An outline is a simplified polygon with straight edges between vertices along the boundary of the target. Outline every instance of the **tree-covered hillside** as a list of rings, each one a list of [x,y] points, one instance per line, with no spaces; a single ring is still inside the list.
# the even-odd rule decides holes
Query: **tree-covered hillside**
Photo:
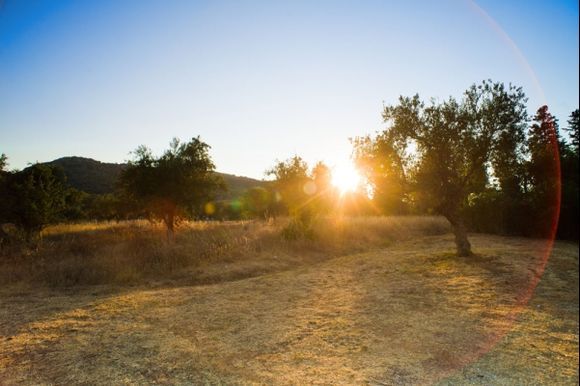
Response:
[[[72,156],[60,158],[48,163],[62,168],[66,176],[68,183],[73,187],[81,191],[94,194],[101,194],[110,193],[114,190],[115,184],[121,172],[125,168],[126,164],[106,163],[88,158]]]
[[[114,192],[115,184],[126,164],[107,163],[88,158],[74,156],[57,159],[48,163],[62,168],[66,176],[68,183],[73,187],[81,191],[94,194],[104,194]],[[245,177],[222,173],[217,173],[225,182],[228,189],[226,192],[220,193],[218,198],[224,200],[238,198],[248,189],[259,186],[264,186],[267,182]]]

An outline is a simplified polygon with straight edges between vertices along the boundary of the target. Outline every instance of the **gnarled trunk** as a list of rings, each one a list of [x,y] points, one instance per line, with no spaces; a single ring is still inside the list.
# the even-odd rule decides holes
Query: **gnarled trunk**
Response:
[[[463,219],[458,215],[455,214],[451,215],[444,215],[451,224],[455,239],[457,255],[463,257],[472,255],[471,245],[467,237],[467,231]]]
[[[167,234],[167,238],[168,242],[172,243],[174,240],[174,233],[175,217],[174,213],[167,213],[164,217],[164,221],[166,226]]]

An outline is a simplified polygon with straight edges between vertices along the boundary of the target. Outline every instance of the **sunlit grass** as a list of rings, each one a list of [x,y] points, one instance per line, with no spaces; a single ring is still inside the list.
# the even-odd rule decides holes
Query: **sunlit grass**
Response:
[[[43,240],[36,251],[16,245],[1,251],[5,257],[0,264],[0,284],[24,282],[60,286],[113,283],[124,284],[172,280],[179,280],[185,283],[213,282],[257,275],[261,273],[287,269],[300,264],[307,264],[344,254],[386,247],[395,241],[423,235],[442,234],[448,232],[448,223],[441,217],[330,217],[317,220],[313,225],[313,238],[290,241],[282,237],[282,231],[290,220],[282,218],[273,222],[253,221],[209,222],[182,222],[177,231],[174,243],[168,243],[163,224],[141,221],[65,224],[52,226],[43,231]]]
[[[517,303],[518,294],[525,290],[545,241],[473,234],[474,248],[481,254],[468,258],[457,258],[453,253],[452,234],[433,235],[437,219],[376,219],[347,219],[323,226],[327,231],[316,244],[329,237],[340,223],[347,240],[363,232],[407,237],[392,239],[389,248],[379,247],[372,251],[318,260],[311,253],[301,260],[290,260],[306,246],[306,241],[281,246],[276,251],[277,260],[287,259],[288,268],[246,280],[230,280],[208,285],[120,286],[76,287],[72,290],[37,288],[3,287],[0,294],[0,317],[0,341],[0,378],[7,384],[372,384],[574,384],[577,379],[578,345],[578,245],[558,243],[532,303],[521,309]],[[283,224],[229,223],[218,226],[203,223],[204,229],[179,230],[179,238],[211,233],[220,242],[219,233],[241,236],[233,245],[253,244],[242,238],[252,234],[266,246],[266,237],[272,237],[272,243],[282,243],[276,230]],[[188,274],[207,275],[211,266],[222,280],[228,272],[251,263],[257,272],[266,273],[271,260],[255,252],[232,260],[215,259]],[[515,308],[523,310],[517,319],[508,318]],[[188,245],[184,239],[178,239],[176,244]],[[151,235],[162,235],[162,228]]]
[[[85,232],[109,230],[121,228],[134,227],[151,227],[153,224],[145,220],[133,220],[131,221],[100,221],[58,224],[47,227],[42,232],[43,237],[45,236],[80,233]]]

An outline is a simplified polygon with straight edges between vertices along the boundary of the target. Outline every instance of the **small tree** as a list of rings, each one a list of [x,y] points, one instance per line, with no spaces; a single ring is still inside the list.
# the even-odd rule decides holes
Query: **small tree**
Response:
[[[168,150],[160,158],[155,158],[147,147],[143,146],[138,147],[133,153],[135,157],[120,176],[120,186],[124,193],[145,210],[153,216],[162,220],[166,226],[168,239],[172,240],[177,219],[183,216],[194,216],[201,213],[202,208],[205,203],[211,200],[212,194],[215,190],[224,186],[223,181],[214,173],[215,167],[209,155],[210,146],[202,141],[197,137],[186,143],[182,143],[177,139],[173,139]]]
[[[27,240],[30,241],[35,237],[39,236],[43,228],[50,224],[63,220],[68,206],[69,198],[73,191],[66,184],[66,177],[60,168],[44,164],[35,164],[19,172],[5,173],[3,177],[2,189],[3,203],[2,216],[4,220],[13,223],[25,232]]]
[[[285,161],[277,161],[273,168],[265,173],[275,177],[273,185],[275,191],[279,196],[280,200],[286,207],[287,211],[291,218],[291,223],[284,229],[284,237],[291,239],[303,237],[313,237],[312,226],[315,214],[314,205],[314,200],[317,194],[317,188],[315,183],[309,174],[307,164],[300,156],[295,156]]]
[[[372,200],[375,206],[384,214],[394,215],[405,214],[408,210],[408,200],[406,188],[406,180],[405,171],[403,167],[403,161],[397,151],[393,148],[393,144],[385,134],[379,134],[375,139],[368,136],[351,139],[353,146],[353,157],[359,169],[365,176],[373,193]]]
[[[338,193],[337,189],[332,185],[332,170],[324,162],[320,161],[312,168],[311,174],[315,189],[316,195],[314,196],[312,204],[316,213],[323,214],[328,214],[332,211],[337,199]]]
[[[572,112],[568,121],[568,126],[566,130],[569,132],[571,143],[561,146],[560,150],[562,185],[562,200],[560,214],[560,220],[558,228],[559,237],[578,240],[579,236],[579,224],[577,218],[579,211],[579,184],[580,186],[579,159],[580,154],[579,145],[580,117],[580,110],[577,109]]]
[[[576,110],[572,112],[569,118],[567,132],[568,130],[571,141],[571,144],[577,157],[580,152],[580,109],[576,109]]]
[[[521,89],[485,80],[481,85],[474,85],[465,91],[463,99],[459,101],[453,98],[437,103],[433,99],[429,105],[421,101],[418,95],[411,97],[400,97],[397,105],[384,106],[383,117],[389,127],[381,134],[380,139],[386,149],[395,153],[397,162],[401,164],[402,172],[391,172],[406,176],[409,181],[408,188],[423,205],[448,219],[452,226],[458,255],[467,256],[472,253],[465,226],[464,211],[470,194],[484,191],[491,165],[501,168],[502,164],[516,163],[519,143],[523,140],[527,116],[525,106],[526,99]]]
[[[4,172],[4,170],[8,163],[7,161],[7,157],[3,152],[0,156],[0,173]]]
[[[310,195],[314,194],[315,187],[308,175],[308,165],[300,156],[296,156],[284,161],[277,161],[273,168],[266,171],[266,175],[275,177],[274,188],[281,197],[282,202],[285,204],[289,214],[293,216],[298,214],[304,206]]]
[[[529,174],[531,178],[531,191],[533,212],[536,216],[534,223],[535,227],[534,233],[539,236],[545,236],[551,227],[555,227],[554,214],[559,208],[561,189],[560,158],[560,148],[564,145],[561,141],[557,119],[549,112],[548,107],[544,105],[538,109],[533,119],[534,123],[530,127],[528,140],[530,156],[528,167]]]

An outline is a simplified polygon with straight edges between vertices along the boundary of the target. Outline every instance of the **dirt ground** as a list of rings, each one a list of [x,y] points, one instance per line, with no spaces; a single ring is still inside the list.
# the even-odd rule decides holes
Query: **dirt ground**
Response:
[[[125,287],[97,286],[55,291],[14,286],[0,290],[0,384],[62,384],[367,384],[376,385],[447,384],[515,385],[528,384],[578,384],[578,244],[557,243],[531,300],[527,302],[530,287],[542,273],[542,253],[546,241],[479,235],[471,237],[477,257],[456,259],[450,234],[405,241],[377,251],[340,257],[284,271],[236,281],[185,287]]]

